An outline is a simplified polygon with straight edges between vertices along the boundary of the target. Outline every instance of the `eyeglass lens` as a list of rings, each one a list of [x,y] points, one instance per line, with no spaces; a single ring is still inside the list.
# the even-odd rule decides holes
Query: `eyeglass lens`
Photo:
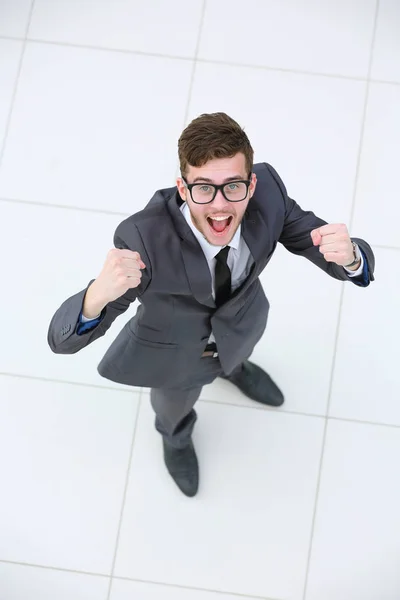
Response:
[[[247,187],[245,183],[241,182],[229,182],[223,188],[223,194],[228,200],[235,201],[239,201],[244,200],[247,194]],[[210,184],[195,184],[192,188],[192,199],[198,203],[206,203],[211,201],[215,194],[215,187]]]

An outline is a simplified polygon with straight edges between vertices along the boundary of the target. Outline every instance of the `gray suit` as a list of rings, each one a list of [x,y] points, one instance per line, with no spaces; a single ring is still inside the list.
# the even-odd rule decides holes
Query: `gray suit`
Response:
[[[107,305],[102,314],[102,320],[95,328],[81,335],[76,334],[87,288],[66,300],[55,313],[49,327],[48,342],[53,352],[63,354],[75,353],[105,334],[116,317],[128,309],[131,302],[138,298],[140,305],[135,316],[128,322],[113,342],[98,366],[98,372],[104,377],[123,384],[163,389],[189,389],[191,381],[197,389],[221,372],[228,376],[250,355],[266,328],[269,305],[258,277],[268,263],[279,241],[292,253],[304,256],[334,278],[345,281],[350,279],[343,268],[335,264],[326,262],[318,248],[313,246],[310,231],[327,223],[312,212],[302,210],[287,194],[283,183],[274,169],[266,163],[259,163],[253,169],[257,176],[257,186],[242,222],[242,234],[254,260],[249,276],[228,302],[217,309],[212,294],[210,273],[204,254],[179,208],[181,201],[176,187],[157,191],[145,208],[120,223],[115,232],[114,243],[116,247],[138,251],[147,268],[143,270],[141,284]],[[219,355],[219,371],[209,362],[205,379],[198,380],[198,366],[212,329],[215,337]],[[364,279],[356,278],[353,283],[365,287],[374,277],[374,255],[369,245],[361,239],[352,238],[362,250],[366,263]]]

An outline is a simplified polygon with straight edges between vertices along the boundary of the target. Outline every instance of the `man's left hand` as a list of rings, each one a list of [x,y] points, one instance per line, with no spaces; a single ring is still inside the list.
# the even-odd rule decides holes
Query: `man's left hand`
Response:
[[[320,246],[319,250],[323,255],[327,262],[333,262],[341,266],[347,265],[353,262],[354,258],[354,254],[352,242],[349,235],[347,227],[345,224],[327,224],[310,232],[314,246]]]

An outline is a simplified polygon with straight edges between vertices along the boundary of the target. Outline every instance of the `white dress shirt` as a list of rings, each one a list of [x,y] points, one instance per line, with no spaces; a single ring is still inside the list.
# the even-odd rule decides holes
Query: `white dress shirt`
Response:
[[[241,235],[241,224],[239,226],[229,245],[230,249],[228,254],[227,263],[231,273],[231,281],[232,291],[235,291],[243,282],[247,277],[254,262],[249,249],[244,239]],[[180,209],[198,241],[201,247],[207,261],[211,276],[212,284],[212,295],[215,300],[215,278],[216,256],[224,246],[214,246],[209,243],[195,226],[192,221],[189,209],[185,201]],[[216,342],[212,332],[208,343]]]

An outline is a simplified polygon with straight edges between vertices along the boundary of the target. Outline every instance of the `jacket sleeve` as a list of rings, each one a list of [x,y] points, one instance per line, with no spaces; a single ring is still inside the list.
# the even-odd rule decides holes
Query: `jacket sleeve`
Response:
[[[141,296],[147,288],[151,280],[151,266],[139,232],[135,224],[129,218],[117,226],[114,236],[114,246],[119,249],[127,249],[139,252],[146,267],[142,272],[141,284],[136,288],[130,289],[122,296],[106,305],[102,312],[97,325],[91,329],[78,334],[79,325],[85,297],[88,290],[95,280],[91,280],[86,288],[65,300],[57,310],[52,318],[49,326],[47,340],[52,351],[57,354],[74,354],[104,335],[110,327],[114,320],[128,309],[131,303]]]
[[[339,280],[346,281],[351,281],[355,284],[362,287],[367,287],[371,281],[374,281],[375,258],[372,250],[369,244],[361,238],[350,237],[360,248],[366,261],[366,265],[363,278],[357,277],[350,277],[344,268],[339,265],[326,261],[320,251],[318,246],[314,246],[310,235],[312,230],[327,224],[326,221],[318,217],[311,211],[305,211],[292,199],[287,194],[286,188],[276,171],[270,165],[266,165],[279,188],[283,198],[285,214],[284,219],[284,225],[279,240],[289,252],[305,257],[332,277]]]

